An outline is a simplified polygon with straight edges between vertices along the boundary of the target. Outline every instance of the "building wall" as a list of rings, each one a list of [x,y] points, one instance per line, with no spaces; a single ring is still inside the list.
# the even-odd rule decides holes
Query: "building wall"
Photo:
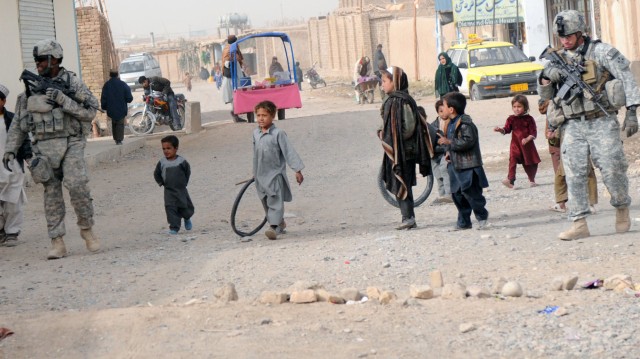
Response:
[[[603,42],[609,43],[622,52],[631,62],[631,68],[637,80],[640,80],[640,41],[638,37],[640,14],[640,2],[633,0],[600,0],[600,18],[601,38]]]
[[[12,111],[15,107],[15,100],[18,94],[24,91],[24,85],[17,79],[25,67],[35,70],[35,63],[23,64],[21,55],[22,53],[20,41],[18,0],[2,1],[1,7],[0,34],[2,34],[2,48],[0,72],[0,83],[8,87],[11,92],[7,100],[6,107]],[[64,67],[81,75],[77,43],[75,14],[73,2],[66,0],[53,0],[56,32],[56,38],[62,45],[64,52]]]
[[[400,66],[406,73],[410,80],[420,80],[432,84],[438,64],[437,57],[438,53],[436,42],[436,34],[434,30],[436,23],[436,17],[421,17],[416,19],[417,49],[417,54],[414,45],[414,26],[412,18],[391,21],[389,29],[389,38],[394,40],[390,42],[389,48],[385,55],[389,66]],[[445,39],[445,44],[450,44],[456,37],[455,29],[453,25],[448,25],[443,27],[443,35]],[[445,50],[450,46],[444,46]]]
[[[256,67],[255,69],[256,73],[254,79],[260,81],[268,76],[268,69],[272,61],[272,57],[276,56],[286,72],[287,68],[283,43],[280,38],[270,37],[265,38],[255,38],[255,48],[252,53],[241,44],[240,46],[243,53],[251,61],[255,61]],[[291,41],[295,61],[300,62],[300,66],[305,70],[312,66],[309,42],[309,26],[297,26],[292,27],[273,29],[261,29],[260,32],[270,32],[274,31],[286,33]],[[290,46],[287,45],[287,52]]]
[[[100,100],[103,85],[109,78],[109,70],[118,68],[117,57],[109,28],[109,24],[104,16],[94,7],[84,7],[76,9],[78,41],[80,52],[80,60],[82,67],[83,80],[91,92]],[[101,128],[106,128],[106,115],[98,112],[96,118]]]

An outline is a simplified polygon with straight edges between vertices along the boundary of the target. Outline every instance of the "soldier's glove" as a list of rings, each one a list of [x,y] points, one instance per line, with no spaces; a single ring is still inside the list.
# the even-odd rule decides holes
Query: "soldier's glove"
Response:
[[[541,77],[549,80],[554,83],[559,83],[563,81],[562,74],[561,76],[561,71],[555,67],[549,67],[545,69],[544,69],[543,73]]]
[[[15,159],[15,157],[14,153],[10,152],[5,152],[3,158],[3,163],[4,167],[7,171],[12,172],[12,171],[9,166],[9,163]]]
[[[624,122],[623,123],[622,130],[626,132],[627,137],[630,137],[635,134],[638,130],[638,120],[636,114],[636,106],[632,106],[627,109]]]
[[[51,88],[47,88],[46,94],[49,98],[51,102],[56,103],[61,106],[63,106],[65,101],[67,97],[62,91],[55,89]]]

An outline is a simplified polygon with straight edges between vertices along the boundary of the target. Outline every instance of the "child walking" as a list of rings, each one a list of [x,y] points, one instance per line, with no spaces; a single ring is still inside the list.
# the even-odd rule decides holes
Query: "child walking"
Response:
[[[521,163],[530,181],[530,187],[538,186],[535,181],[538,165],[541,161],[537,150],[534,141],[537,135],[537,130],[535,120],[528,114],[529,110],[529,105],[527,97],[520,94],[514,96],[511,102],[514,115],[509,116],[504,127],[495,127],[493,131],[502,133],[503,135],[511,133],[512,137],[510,148],[510,152],[508,177],[501,182],[508,188],[514,188],[514,184],[516,179],[516,165]]]
[[[466,97],[458,92],[450,92],[443,97],[445,112],[450,121],[447,127],[446,136],[439,134],[438,144],[445,147],[448,163],[448,170],[453,201],[458,210],[458,217],[456,226],[454,230],[461,230],[472,229],[472,224],[470,218],[472,211],[479,223],[478,229],[485,229],[488,225],[489,212],[485,208],[486,200],[483,194],[483,188],[488,188],[488,182],[483,167],[477,128],[470,117],[464,113],[466,106]]]
[[[178,155],[177,152],[179,145],[179,141],[177,137],[172,134],[161,139],[162,150],[165,157],[160,160],[157,165],[154,172],[154,177],[156,181],[160,186],[164,186],[164,201],[166,214],[169,225],[169,229],[168,234],[175,235],[180,231],[182,218],[184,220],[184,226],[186,230],[192,230],[192,225],[191,218],[194,213],[194,206],[188,193],[187,188],[191,172],[190,166],[186,159]]]
[[[284,131],[277,128],[273,123],[277,109],[275,104],[270,101],[262,101],[255,106],[256,119],[259,126],[253,133],[253,169],[256,188],[265,210],[268,222],[270,226],[265,232],[265,236],[271,240],[275,240],[279,234],[284,234],[286,226],[284,219],[284,203],[293,200],[286,172],[287,163],[295,172],[296,181],[300,185],[304,179],[302,172],[304,165]]]

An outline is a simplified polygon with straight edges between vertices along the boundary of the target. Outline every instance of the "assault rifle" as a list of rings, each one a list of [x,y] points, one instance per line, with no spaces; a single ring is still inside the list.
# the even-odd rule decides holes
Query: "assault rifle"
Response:
[[[27,97],[34,93],[41,94],[46,94],[47,88],[52,88],[61,91],[67,96],[87,109],[91,108],[101,112],[105,111],[87,103],[87,99],[77,96],[76,92],[68,87],[61,78],[54,79],[46,78],[33,73],[25,69],[20,76],[20,80],[22,80],[25,86]]]
[[[555,68],[559,70],[562,77],[564,79],[557,93],[558,97],[566,101],[569,105],[580,96],[592,101],[609,117],[609,114],[600,102],[603,95],[595,92],[593,88],[582,80],[582,73],[587,72],[580,64],[569,64],[549,45],[540,56],[540,59],[545,59],[551,62]]]

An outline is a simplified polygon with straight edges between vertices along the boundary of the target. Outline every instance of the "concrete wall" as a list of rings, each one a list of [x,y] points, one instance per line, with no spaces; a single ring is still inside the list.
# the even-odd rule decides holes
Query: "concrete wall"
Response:
[[[435,29],[436,21],[436,17],[422,17],[416,19],[416,31],[418,40],[417,53],[417,58],[414,43],[414,36],[413,19],[409,18],[390,22],[389,33],[389,38],[394,40],[390,42],[388,53],[386,53],[387,62],[389,66],[399,66],[406,72],[410,80],[418,80],[432,83],[438,66]],[[455,38],[455,29],[453,25],[448,25],[443,27],[443,34],[445,42],[444,50],[448,49],[449,45]],[[416,57],[418,66],[416,67]]]
[[[278,38],[256,38],[253,55],[245,49],[244,45],[246,42],[240,45],[245,57],[255,56],[256,69],[257,73],[254,75],[254,79],[261,80],[268,76],[268,69],[271,63],[273,56],[277,56],[285,71],[287,70],[284,49],[282,41]],[[303,71],[312,66],[309,43],[309,34],[308,27],[302,27],[298,26],[296,27],[273,29],[261,29],[260,32],[269,32],[274,31],[285,32],[290,38],[293,49],[295,60],[299,62]],[[287,44],[287,52],[289,48]]]
[[[20,42],[19,21],[18,0],[3,0],[0,14],[0,32],[2,36],[2,64],[0,68],[0,83],[8,87],[11,92],[7,100],[6,107],[12,111],[15,107],[15,100],[18,94],[24,91],[24,85],[17,79],[24,68],[36,69],[34,63],[22,64],[22,52]],[[61,43],[64,51],[64,66],[70,70],[80,74],[79,58],[77,43],[75,13],[72,1],[64,0],[54,0],[54,14],[57,40]]]
[[[631,62],[631,68],[637,80],[640,79],[640,41],[638,37],[640,14],[640,2],[633,0],[600,0],[601,39],[605,42],[609,43],[622,52]]]

